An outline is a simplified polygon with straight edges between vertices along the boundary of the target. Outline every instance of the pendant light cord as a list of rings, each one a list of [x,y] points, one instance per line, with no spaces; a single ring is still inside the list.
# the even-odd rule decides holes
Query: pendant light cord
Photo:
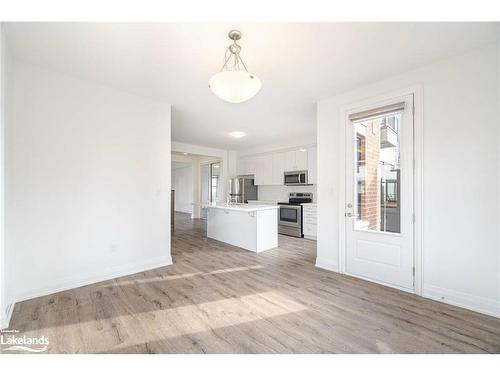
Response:
[[[233,44],[227,47],[225,52],[224,59],[224,63],[220,71],[226,70],[230,70],[227,67],[230,60],[233,56],[234,54],[234,64],[233,62],[234,71],[238,71],[241,70],[240,65],[240,61],[242,65],[246,72],[248,72],[248,70],[245,64],[239,54],[240,49],[242,48],[235,42],[237,41],[233,41]],[[235,52],[231,52],[231,47],[234,47]],[[229,51],[229,56],[228,54]]]

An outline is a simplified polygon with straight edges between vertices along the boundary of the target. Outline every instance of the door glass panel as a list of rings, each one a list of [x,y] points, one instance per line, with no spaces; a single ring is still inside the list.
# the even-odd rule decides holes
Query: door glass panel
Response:
[[[354,159],[355,177],[355,229],[400,233],[400,215],[401,211],[400,190],[401,173],[400,166],[400,137],[401,113],[397,112],[380,117],[353,122],[355,139],[355,155]]]

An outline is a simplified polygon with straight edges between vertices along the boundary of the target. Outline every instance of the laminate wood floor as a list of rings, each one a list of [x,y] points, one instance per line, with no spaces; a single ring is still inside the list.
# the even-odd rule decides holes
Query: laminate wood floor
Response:
[[[278,249],[257,254],[206,238],[204,221],[191,219],[186,215],[176,214],[176,225],[172,240],[173,265],[26,301],[16,304],[10,327],[30,336],[46,335],[50,341],[48,352],[53,353],[500,353],[500,320],[350,277],[319,269],[314,266],[316,243],[309,240],[280,236]]]

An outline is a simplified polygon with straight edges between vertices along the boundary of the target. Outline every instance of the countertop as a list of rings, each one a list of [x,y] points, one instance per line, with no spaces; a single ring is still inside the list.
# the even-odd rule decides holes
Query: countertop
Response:
[[[246,212],[259,211],[273,209],[277,209],[280,207],[276,205],[270,205],[248,204],[234,204],[218,203],[215,204],[202,204],[203,209],[204,208],[216,209],[229,210]]]
[[[305,206],[317,206],[317,203],[303,203],[300,205]]]
[[[277,203],[276,201],[258,200],[247,200],[248,204],[267,205],[277,205]]]

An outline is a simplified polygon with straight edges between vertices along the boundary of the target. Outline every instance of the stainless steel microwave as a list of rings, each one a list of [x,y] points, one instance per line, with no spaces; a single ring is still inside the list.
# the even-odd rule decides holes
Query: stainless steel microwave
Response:
[[[284,184],[287,185],[291,186],[302,185],[308,185],[308,172],[306,171],[294,171],[292,172],[284,172]]]

